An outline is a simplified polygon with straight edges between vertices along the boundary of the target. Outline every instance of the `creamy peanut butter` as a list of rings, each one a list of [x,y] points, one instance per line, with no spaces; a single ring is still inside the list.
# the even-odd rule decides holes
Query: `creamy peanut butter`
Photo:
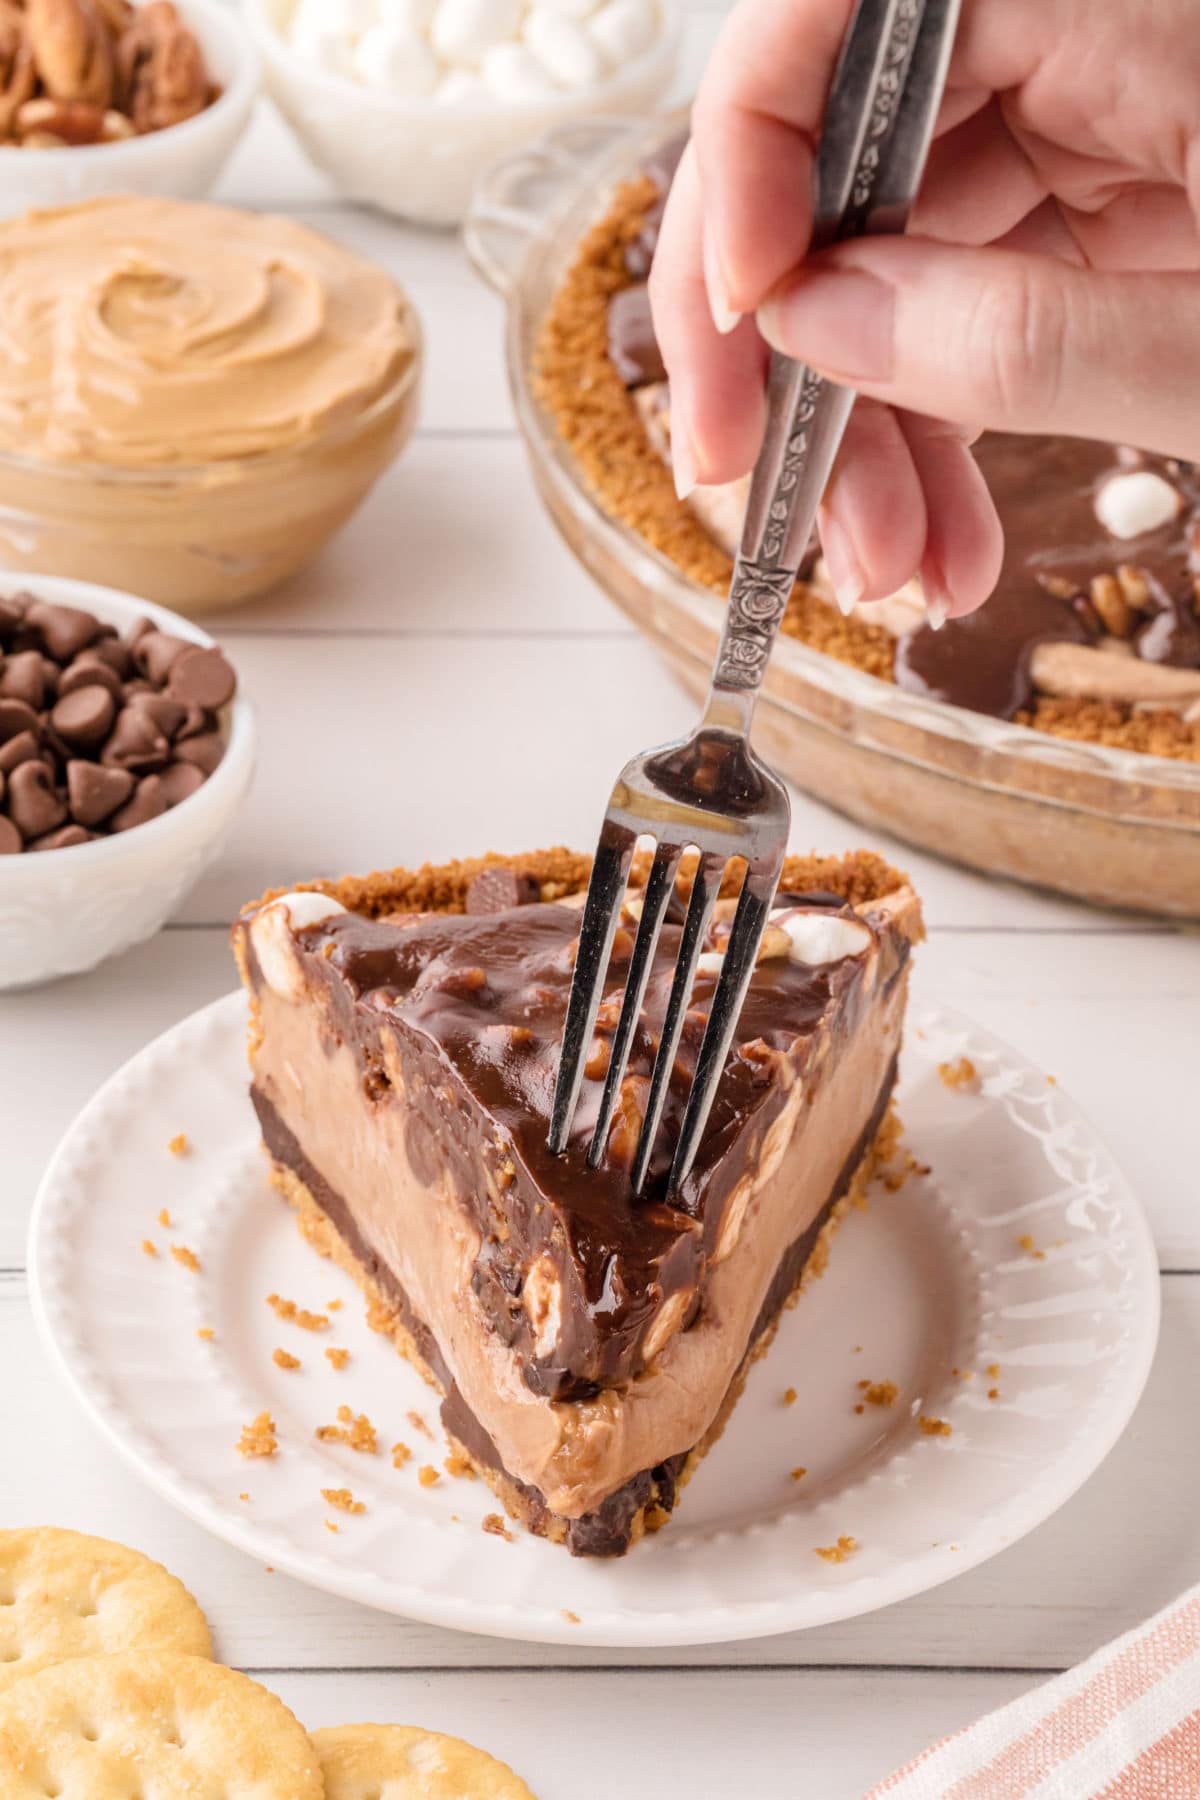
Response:
[[[417,406],[421,332],[411,307],[391,276],[332,241],[288,219],[166,199],[112,197],[30,214],[0,224],[0,564],[109,583],[186,611],[202,611],[263,592],[311,558],[349,517],[412,432]]]
[[[0,227],[0,449],[59,462],[142,468],[253,456],[302,445],[356,418],[393,384],[416,348],[406,303],[388,274],[292,220],[213,206],[130,196],[29,213]]]

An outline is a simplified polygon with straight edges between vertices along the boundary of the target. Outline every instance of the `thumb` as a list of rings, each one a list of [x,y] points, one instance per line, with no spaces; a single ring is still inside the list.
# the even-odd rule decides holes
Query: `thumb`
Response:
[[[1049,256],[996,248],[966,249],[917,238],[883,237],[842,245],[814,259],[777,289],[759,311],[759,327],[772,345],[841,383],[898,407],[977,428],[1046,431],[1135,443],[1142,448],[1193,459],[1200,456],[1200,415],[1194,398],[1200,377],[1200,275],[1192,273],[1116,273],[1076,267]]]

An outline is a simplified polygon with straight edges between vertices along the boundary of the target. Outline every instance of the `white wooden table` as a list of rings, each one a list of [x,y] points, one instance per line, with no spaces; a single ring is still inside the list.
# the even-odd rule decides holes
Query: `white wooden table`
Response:
[[[542,1800],[581,1800],[627,1777],[631,1793],[851,1800],[900,1759],[1089,1652],[1163,1603],[1200,1570],[1200,1458],[1195,1439],[1195,1376],[1200,1345],[1200,1226],[1194,1146],[1200,947],[1192,934],[1096,912],[985,880],[893,843],[879,845],[915,874],[932,930],[919,960],[919,984],[1026,1048],[1091,1110],[1142,1196],[1160,1246],[1164,1295],[1162,1348],[1144,1401],[1123,1440],[1085,1490],[1039,1531],[986,1567],[876,1616],[789,1637],[667,1654],[560,1651],[451,1634],[358,1609],[274,1575],[207,1536],[145,1490],[83,1421],[35,1338],[24,1269],[26,1224],[38,1177],[60,1133],[97,1083],[152,1036],[235,983],[225,935],[235,908],[270,882],[499,848],[590,842],[607,779],[630,750],[685,726],[690,703],[558,543],[528,480],[501,373],[499,306],[471,274],[456,243],[338,205],[271,116],[261,118],[227,175],[223,199],[293,212],[393,269],[426,319],[431,349],[422,427],[406,456],[337,545],[284,591],[221,626],[259,713],[263,749],[256,790],[224,856],[158,940],[87,976],[0,1003],[0,1522],[63,1524],[123,1539],[168,1562],[203,1600],[224,1659],[265,1677],[310,1725],[376,1717],[443,1727],[485,1744],[522,1771]],[[835,850],[861,841],[856,826],[796,794],[794,845]],[[698,3],[687,60],[695,71],[722,6]],[[477,511],[469,532],[451,499],[461,483]]]

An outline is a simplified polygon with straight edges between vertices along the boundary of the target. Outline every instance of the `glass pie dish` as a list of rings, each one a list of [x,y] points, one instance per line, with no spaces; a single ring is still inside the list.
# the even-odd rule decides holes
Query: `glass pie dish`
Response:
[[[758,746],[796,785],[860,821],[966,865],[1092,902],[1183,918],[1200,918],[1200,765],[1060,737],[913,694],[821,653],[792,636],[779,637],[765,681],[756,726]],[[723,602],[600,505],[534,388],[533,359],[543,320],[586,230],[605,212],[614,190],[684,123],[679,114],[646,122],[601,118],[566,127],[496,165],[478,187],[464,230],[474,265],[507,300],[506,355],[512,398],[538,490],[572,552],[664,657],[690,692],[703,696],[721,627]]]

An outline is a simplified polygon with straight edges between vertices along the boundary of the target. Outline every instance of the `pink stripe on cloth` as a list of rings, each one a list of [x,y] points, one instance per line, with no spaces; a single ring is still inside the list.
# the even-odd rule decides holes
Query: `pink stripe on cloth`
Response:
[[[1200,1752],[1192,1736],[1193,1724],[1200,1730],[1200,1587],[1155,1618],[1100,1651],[1081,1666],[934,1745],[870,1790],[866,1800],[1018,1800],[1037,1789],[1038,1796],[1062,1793],[1072,1800],[1166,1800],[1196,1800],[1200,1793]],[[1119,1781],[1160,1750],[1186,1771],[1185,1785],[1122,1787]],[[1120,1767],[1119,1756],[1131,1757],[1114,1786],[1058,1787],[1056,1777],[1074,1757],[1093,1764],[1089,1746],[1100,1750],[1101,1782]],[[1135,1724],[1145,1710],[1147,1695],[1158,1715],[1155,1739],[1147,1743]],[[1185,1704],[1167,1689],[1182,1682]],[[1183,1665],[1196,1661],[1194,1680]],[[1115,1741],[1110,1746],[1102,1742],[1109,1732]]]
[[[1195,1800],[1200,1790],[1200,1711],[1197,1711],[1137,1757],[1109,1784],[1095,1796],[1095,1800]]]

